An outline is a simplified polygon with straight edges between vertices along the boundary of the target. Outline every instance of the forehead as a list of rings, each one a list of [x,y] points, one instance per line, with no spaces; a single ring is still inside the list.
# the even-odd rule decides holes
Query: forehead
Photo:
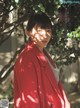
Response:
[[[52,33],[52,29],[50,28],[46,28],[36,27],[38,28],[35,27],[32,29],[37,30],[35,31],[42,33],[40,32],[45,32]]]
[[[49,28],[44,28],[44,29],[40,27],[37,27],[36,31],[37,30],[46,30],[51,31],[51,29]]]
[[[39,30],[48,30],[52,31],[51,27],[44,27],[38,26],[34,26],[34,29]]]
[[[51,25],[45,24],[46,25],[40,24],[36,24],[34,27],[34,28],[39,29],[52,29]]]

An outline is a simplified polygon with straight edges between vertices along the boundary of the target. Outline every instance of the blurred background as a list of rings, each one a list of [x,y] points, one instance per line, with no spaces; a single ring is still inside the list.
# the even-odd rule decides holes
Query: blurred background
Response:
[[[53,34],[52,38],[48,46],[47,47],[47,51],[48,49],[52,57],[60,68],[60,78],[62,82],[67,95],[71,103],[71,108],[80,108],[80,0],[0,0],[0,99],[9,99],[9,108],[13,108],[14,104],[13,98],[14,90],[14,75],[13,68],[17,58],[20,52],[21,52],[28,40],[28,38],[25,34],[26,24],[27,26],[27,21],[30,15],[35,12],[45,12],[50,18],[52,22],[52,26]]]

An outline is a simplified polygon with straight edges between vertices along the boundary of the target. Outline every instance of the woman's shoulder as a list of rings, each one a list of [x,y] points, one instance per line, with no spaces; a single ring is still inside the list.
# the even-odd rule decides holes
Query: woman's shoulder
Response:
[[[28,48],[26,46],[21,52],[18,57],[15,64],[16,65],[18,66],[19,64],[19,66],[25,64],[27,64],[31,62],[37,65],[38,64],[38,60],[36,55],[34,54],[33,49],[28,50]]]

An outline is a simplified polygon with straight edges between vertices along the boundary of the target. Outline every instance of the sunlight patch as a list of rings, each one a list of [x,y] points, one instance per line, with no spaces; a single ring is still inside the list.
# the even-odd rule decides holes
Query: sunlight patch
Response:
[[[37,99],[35,99],[29,95],[27,96],[32,102],[37,103]]]

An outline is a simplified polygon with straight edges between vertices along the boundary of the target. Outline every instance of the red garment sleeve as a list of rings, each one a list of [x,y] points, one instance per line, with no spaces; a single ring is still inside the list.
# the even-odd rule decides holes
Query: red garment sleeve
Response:
[[[40,105],[38,91],[38,84],[37,80],[36,67],[39,68],[36,66],[35,68],[35,63],[34,65],[33,61],[29,60],[31,59],[29,58],[26,60],[22,58],[20,58],[20,59],[16,65],[15,64],[14,73],[14,104],[15,108],[40,108]]]
[[[17,106],[16,101],[19,101],[20,97],[19,96],[19,90],[17,81],[16,74],[16,70],[14,70],[14,108],[17,108],[16,104]]]

